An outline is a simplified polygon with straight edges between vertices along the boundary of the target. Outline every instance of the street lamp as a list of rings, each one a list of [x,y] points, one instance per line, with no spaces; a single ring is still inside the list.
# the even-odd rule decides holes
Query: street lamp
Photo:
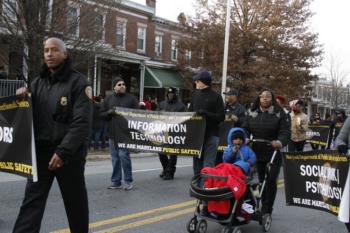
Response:
[[[225,32],[224,51],[223,63],[222,80],[222,85],[221,92],[224,99],[224,96],[223,92],[227,91],[226,90],[227,69],[228,51],[229,41],[230,23],[231,13],[231,9],[230,0],[227,0],[226,11],[226,25]]]

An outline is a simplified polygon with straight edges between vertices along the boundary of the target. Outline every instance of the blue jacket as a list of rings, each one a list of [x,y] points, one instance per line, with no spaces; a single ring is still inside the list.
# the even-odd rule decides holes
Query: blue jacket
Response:
[[[227,141],[228,139],[228,147],[224,150],[223,157],[223,161],[227,163],[231,163],[236,165],[243,169],[243,171],[247,174],[251,165],[255,164],[256,160],[256,156],[249,146],[245,144],[245,140],[243,140],[243,143],[238,151],[236,152],[233,151],[232,136],[235,132],[239,131],[243,132],[244,137],[246,138],[246,134],[242,128],[237,128],[237,127],[231,129],[228,134]]]

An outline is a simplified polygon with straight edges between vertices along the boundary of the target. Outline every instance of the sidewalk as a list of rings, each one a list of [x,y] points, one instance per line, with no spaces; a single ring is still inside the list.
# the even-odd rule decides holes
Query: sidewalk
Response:
[[[90,161],[102,160],[106,160],[110,159],[110,154],[108,149],[104,149],[106,150],[89,150],[88,153],[87,160]],[[132,158],[137,158],[158,156],[158,154],[156,153],[143,152],[137,153],[134,152],[130,154],[131,159]]]

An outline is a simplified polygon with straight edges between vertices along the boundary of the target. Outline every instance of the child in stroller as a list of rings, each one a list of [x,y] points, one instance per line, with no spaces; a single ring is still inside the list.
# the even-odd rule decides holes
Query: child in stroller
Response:
[[[246,143],[246,136],[244,130],[240,128],[232,128],[228,134],[228,145],[223,154],[223,159],[224,163],[218,165],[214,168],[203,168],[200,175],[193,177],[190,189],[190,195],[198,199],[196,210],[192,219],[188,222],[187,227],[188,233],[205,233],[207,228],[207,224],[206,220],[217,222],[225,226],[221,233],[239,233],[243,231],[237,226],[249,223],[255,213],[257,202],[255,195],[258,188],[256,184],[252,185],[251,180],[245,180],[250,171],[250,167],[255,164],[256,158],[255,154]],[[269,231],[269,225],[267,228],[263,231]]]

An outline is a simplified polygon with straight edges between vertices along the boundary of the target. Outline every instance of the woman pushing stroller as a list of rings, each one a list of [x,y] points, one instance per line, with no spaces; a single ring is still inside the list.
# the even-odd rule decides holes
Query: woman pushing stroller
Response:
[[[279,149],[287,145],[290,138],[290,122],[288,116],[284,111],[277,103],[274,94],[268,90],[264,90],[259,95],[254,102],[252,107],[248,112],[248,114],[242,126],[246,131],[250,135],[254,138],[252,148],[257,157],[257,167],[259,182],[262,183],[266,176],[266,184],[265,189],[262,195],[262,207],[261,212],[262,216],[269,217],[270,219],[277,191],[277,181],[282,163],[282,157],[280,154]],[[274,151],[278,151],[270,168],[267,167],[274,153]]]

